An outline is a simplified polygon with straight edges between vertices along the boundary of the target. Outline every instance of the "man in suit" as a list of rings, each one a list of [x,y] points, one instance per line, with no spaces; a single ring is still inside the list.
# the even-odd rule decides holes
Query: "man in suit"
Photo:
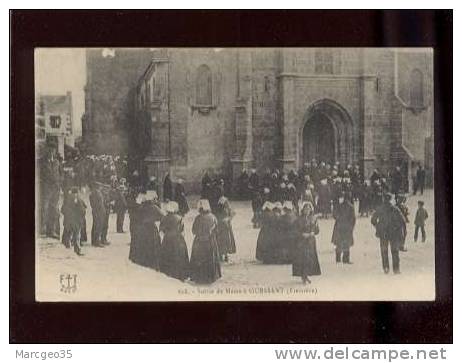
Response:
[[[58,203],[59,201],[61,184],[60,165],[54,149],[51,148],[47,150],[46,157],[42,160],[40,172],[41,184],[42,210],[43,211],[42,215],[43,231],[47,237],[59,239],[60,235],[59,226],[60,228]]]
[[[420,193],[422,196],[425,185],[425,180],[426,176],[425,173],[425,169],[419,163],[416,173],[416,180],[414,186],[414,195],[416,195],[417,191],[420,190]]]
[[[89,198],[92,211],[93,223],[91,233],[91,242],[92,246],[97,247],[104,247],[104,244],[102,242],[103,227],[105,219],[106,213],[106,209],[103,195],[97,183],[93,182],[90,186],[91,190]]]
[[[389,255],[388,251],[390,246],[391,251],[393,272],[396,274],[400,274],[400,268],[399,251],[406,223],[404,217],[398,208],[391,203],[392,195],[387,193],[384,197],[384,201],[377,209],[372,216],[371,223],[376,227],[376,235],[380,240],[380,245],[383,269],[384,273],[388,274],[390,269],[389,266]]]
[[[354,244],[353,232],[356,221],[354,207],[351,201],[345,198],[345,194],[343,192],[339,197],[336,205],[333,211],[333,216],[335,221],[332,238],[332,242],[336,247],[335,251],[336,259],[336,263],[353,264],[350,260],[350,249]]]
[[[85,215],[86,207],[85,203],[82,200],[79,195],[78,188],[74,186],[69,192],[68,200],[67,201],[66,206],[63,206],[65,209],[67,229],[69,229],[70,241],[73,246],[74,251],[78,256],[82,256],[81,245],[80,241],[82,225],[83,220]],[[70,247],[69,245],[65,247]]]

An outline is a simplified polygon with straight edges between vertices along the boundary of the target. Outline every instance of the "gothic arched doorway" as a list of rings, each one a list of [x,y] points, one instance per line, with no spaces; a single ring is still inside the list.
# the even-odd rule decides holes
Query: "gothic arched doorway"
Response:
[[[336,136],[336,132],[332,123],[323,113],[317,113],[307,121],[303,129],[303,161],[307,162],[313,159],[331,164],[335,163],[337,159],[336,144],[335,138]]]
[[[344,166],[353,162],[354,158],[353,152],[354,150],[355,139],[352,120],[344,108],[334,101],[326,99],[323,99],[312,104],[306,112],[300,132],[299,145],[299,162],[300,166],[304,163],[316,159],[318,162],[323,161],[327,163],[332,164],[339,162]]]

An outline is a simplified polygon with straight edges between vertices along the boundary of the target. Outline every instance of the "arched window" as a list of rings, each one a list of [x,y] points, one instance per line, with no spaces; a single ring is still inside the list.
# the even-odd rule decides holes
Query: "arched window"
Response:
[[[410,82],[410,105],[414,107],[421,107],[424,105],[423,92],[423,76],[422,72],[418,69],[414,69],[411,73]]]
[[[332,50],[320,49],[315,51],[315,71],[316,73],[325,74],[333,74],[333,57],[334,59]]]
[[[212,105],[212,75],[210,69],[207,65],[202,65],[197,69],[196,86],[196,105],[203,105],[208,106]]]

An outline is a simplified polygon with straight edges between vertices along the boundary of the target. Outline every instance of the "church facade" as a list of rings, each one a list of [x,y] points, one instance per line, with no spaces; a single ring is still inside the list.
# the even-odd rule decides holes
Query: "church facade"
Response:
[[[162,178],[169,171],[173,177],[182,177],[193,191],[198,188],[202,174],[206,169],[236,178],[244,168],[254,167],[261,172],[266,168],[298,169],[307,161],[314,159],[328,163],[358,164],[367,177],[375,167],[385,171],[394,166],[400,166],[410,175],[419,162],[432,172],[433,166],[433,54],[429,49],[352,48],[169,48],[165,49],[118,49],[110,50],[92,49],[87,51],[86,109],[83,119],[83,139],[90,153],[129,153],[148,174]]]

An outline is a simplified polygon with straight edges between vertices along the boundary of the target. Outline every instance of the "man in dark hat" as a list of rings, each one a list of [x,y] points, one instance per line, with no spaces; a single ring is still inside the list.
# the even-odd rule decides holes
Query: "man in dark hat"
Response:
[[[124,233],[123,228],[125,216],[127,209],[126,190],[123,185],[119,185],[114,190],[114,210],[117,216],[116,219],[116,229],[117,233]]]
[[[54,149],[51,148],[47,149],[45,158],[41,162],[40,167],[42,210],[42,222],[43,224],[42,229],[46,236],[52,238],[59,239],[60,235],[59,226],[60,226],[59,219],[59,211],[58,206],[61,183],[60,165]]]
[[[70,191],[70,195],[66,205],[62,207],[65,208],[66,222],[66,227],[69,231],[71,244],[73,245],[74,251],[78,256],[82,256],[83,254],[81,250],[80,239],[80,234],[82,226],[83,219],[85,215],[86,207],[85,203],[81,199],[77,187],[73,187]],[[68,244],[66,247],[70,247]]]
[[[376,227],[376,235],[380,241],[380,245],[383,269],[386,274],[388,274],[390,269],[389,264],[389,255],[388,251],[390,246],[391,251],[393,272],[396,274],[400,274],[400,268],[399,251],[405,226],[405,219],[399,209],[391,203],[392,195],[388,193],[384,195],[384,201],[377,209],[372,216],[371,223]]]
[[[425,169],[421,166],[423,165],[419,164],[416,173],[416,177],[414,186],[414,190],[413,191],[415,196],[416,194],[419,189],[422,196],[425,185]]]
[[[335,222],[332,238],[332,242],[336,247],[335,251],[336,259],[336,263],[353,264],[350,260],[350,249],[354,242],[353,236],[353,232],[356,220],[354,208],[352,202],[345,198],[345,193],[341,193],[338,199],[338,201],[333,210],[333,215]]]
[[[424,206],[424,201],[420,200],[419,202],[418,200],[418,208],[416,212],[415,219],[414,224],[415,222],[415,227],[414,242],[417,242],[419,231],[420,228],[422,235],[422,242],[425,242],[426,238],[425,223],[428,218],[428,213]]]

